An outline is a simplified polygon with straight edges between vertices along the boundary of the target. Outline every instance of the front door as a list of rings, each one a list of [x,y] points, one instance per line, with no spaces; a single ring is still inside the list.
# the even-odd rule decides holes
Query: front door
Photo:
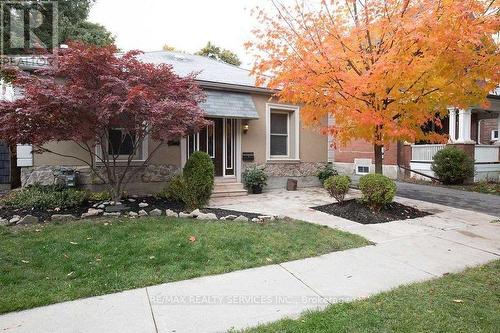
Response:
[[[206,152],[213,159],[215,170],[215,176],[219,177],[228,176],[234,176],[235,174],[236,131],[236,120],[223,118],[208,118],[213,123],[199,132],[199,133],[188,136],[186,140],[187,148],[187,157],[189,157],[192,152],[197,150]]]

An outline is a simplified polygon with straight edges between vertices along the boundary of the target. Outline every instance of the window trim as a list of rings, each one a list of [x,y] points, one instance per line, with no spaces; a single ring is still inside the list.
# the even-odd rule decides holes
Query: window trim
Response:
[[[266,161],[277,161],[281,160],[286,161],[300,161],[300,106],[295,105],[272,103],[266,103]],[[273,155],[270,154],[271,132],[271,113],[288,113],[288,119],[287,125],[288,133],[287,156]],[[291,117],[294,117],[294,135],[293,140],[290,132],[291,128]]]

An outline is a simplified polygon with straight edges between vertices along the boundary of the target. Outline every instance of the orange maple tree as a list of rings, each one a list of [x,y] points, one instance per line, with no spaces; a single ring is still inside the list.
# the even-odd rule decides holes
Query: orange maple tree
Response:
[[[281,101],[303,105],[301,114],[305,124],[317,124],[328,115],[332,115],[335,122],[322,130],[332,135],[336,145],[345,145],[355,139],[362,139],[374,145],[376,173],[382,173],[382,147],[399,140],[412,141],[418,140],[445,141],[445,136],[423,130],[422,126],[430,121],[441,127],[440,120],[450,105],[463,108],[484,103],[488,92],[499,83],[499,62],[498,33],[500,25],[499,8],[495,1],[467,0],[338,0],[315,2],[296,2],[292,6],[273,0],[274,13],[258,8],[254,12],[259,22],[259,28],[254,30],[255,40],[246,44],[256,60],[254,70],[261,82],[279,91],[277,95]]]

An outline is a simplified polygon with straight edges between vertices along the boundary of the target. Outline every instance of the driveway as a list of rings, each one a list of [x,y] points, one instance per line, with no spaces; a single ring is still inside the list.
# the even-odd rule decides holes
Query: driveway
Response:
[[[405,198],[397,198],[398,202],[431,212],[435,215],[410,220],[371,225],[363,225],[314,210],[309,207],[333,202],[322,189],[304,189],[296,192],[272,191],[264,194],[211,200],[213,207],[271,214],[281,214],[294,218],[362,235],[375,243],[371,246],[332,253],[316,257],[213,276],[209,276],[52,305],[24,311],[0,315],[0,331],[5,332],[177,332],[226,332],[231,328],[240,329],[288,317],[295,318],[306,310],[321,309],[332,303],[362,298],[406,284],[435,278],[451,272],[458,272],[468,267],[480,265],[500,258],[500,224],[493,216]],[[356,191],[352,191],[353,197],[360,194]]]
[[[397,182],[397,186],[398,190],[397,195],[402,197],[436,203],[452,207],[460,208],[479,212],[500,217],[500,196],[459,190],[436,186],[424,185],[401,182]]]

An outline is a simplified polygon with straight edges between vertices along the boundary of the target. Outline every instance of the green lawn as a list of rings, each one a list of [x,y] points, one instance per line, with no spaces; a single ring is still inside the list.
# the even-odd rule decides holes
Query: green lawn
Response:
[[[160,217],[134,220],[126,219],[83,221],[66,224],[51,224],[24,229],[14,229],[0,228],[0,313],[23,309],[84,297],[98,295],[155,284],[282,262],[367,245],[368,241],[358,236],[325,227],[297,221],[279,221],[260,224],[229,221],[205,222],[193,220]]]
[[[303,316],[297,320],[285,320],[246,331],[248,333],[293,333],[382,332],[399,332],[403,333],[414,332],[500,332],[500,260],[482,267],[468,270],[463,273],[451,275],[431,281],[402,287],[361,301],[333,305],[321,312],[312,312]]]

